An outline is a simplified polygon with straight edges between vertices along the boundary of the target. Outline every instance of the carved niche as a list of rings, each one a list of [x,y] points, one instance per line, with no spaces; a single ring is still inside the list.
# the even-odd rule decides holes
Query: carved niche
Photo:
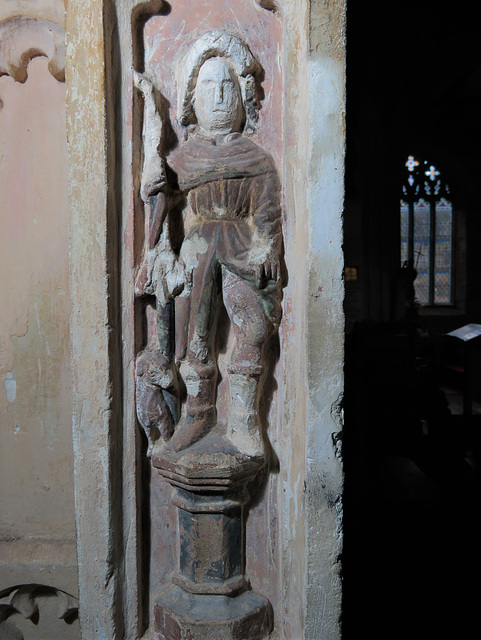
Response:
[[[260,85],[263,69],[246,42],[235,34],[212,29],[199,36],[177,64],[177,119],[184,132],[183,140],[169,148],[167,140],[172,127],[162,107],[163,97],[148,74],[134,71],[134,83],[144,99],[143,162],[140,190],[148,221],[143,257],[138,269],[134,292],[145,313],[146,336],[136,359],[136,404],[138,420],[148,440],[148,454],[155,469],[174,487],[173,505],[178,509],[179,557],[172,581],[158,597],[154,607],[155,629],[162,638],[193,637],[208,627],[211,639],[246,638],[264,638],[273,626],[270,601],[251,591],[245,572],[244,530],[246,505],[252,483],[265,464],[266,436],[261,427],[259,404],[267,368],[266,347],[279,325],[281,314],[282,239],[280,185],[275,165],[269,154],[248,136],[256,127],[261,101]],[[219,359],[225,332],[231,332],[231,345],[227,358],[227,393],[218,397]]]

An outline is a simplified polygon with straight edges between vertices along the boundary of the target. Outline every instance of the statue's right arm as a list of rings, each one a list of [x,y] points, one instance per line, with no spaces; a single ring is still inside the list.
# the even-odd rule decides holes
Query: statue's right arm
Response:
[[[162,136],[162,120],[156,106],[154,94],[154,87],[152,82],[144,75],[139,73],[134,70],[133,75],[134,84],[142,93],[144,100],[143,143],[144,160],[142,172],[140,193],[143,201],[147,203],[150,196],[159,193],[165,184],[165,170],[163,158],[159,155],[159,147]]]

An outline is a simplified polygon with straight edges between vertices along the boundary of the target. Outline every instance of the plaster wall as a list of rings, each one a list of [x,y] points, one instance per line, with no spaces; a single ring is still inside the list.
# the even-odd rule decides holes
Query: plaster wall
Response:
[[[73,498],[73,457],[71,427],[72,403],[70,363],[67,204],[67,145],[65,125],[65,84],[53,76],[49,55],[56,47],[46,36],[48,24],[56,35],[62,33],[64,7],[61,0],[46,0],[33,4],[20,1],[1,4],[0,11],[0,192],[2,231],[0,238],[0,422],[2,437],[0,452],[0,591],[15,584],[40,583],[76,594],[76,541]]]
[[[1,165],[0,182],[2,213],[0,300],[2,305],[0,320],[1,349],[0,358],[0,421],[2,425],[2,446],[0,454],[1,496],[0,534],[5,540],[32,537],[75,540],[73,498],[73,461],[71,431],[71,393],[69,339],[69,318],[67,206],[65,111],[65,86],[49,74],[46,58],[37,58],[29,64],[29,80],[22,85],[6,75],[0,78],[0,88],[3,106],[0,112]]]

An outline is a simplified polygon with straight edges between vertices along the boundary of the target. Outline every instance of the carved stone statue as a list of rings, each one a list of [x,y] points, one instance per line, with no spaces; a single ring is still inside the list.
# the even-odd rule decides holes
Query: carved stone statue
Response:
[[[140,192],[143,200],[150,205],[150,222],[146,237],[145,253],[136,281],[136,296],[154,296],[156,302],[158,345],[141,350],[136,359],[136,398],[138,419],[148,438],[153,467],[174,487],[173,504],[178,508],[178,562],[170,583],[157,597],[154,607],[155,630],[164,638],[208,637],[214,640],[242,640],[248,631],[250,640],[262,640],[272,628],[272,608],[267,598],[252,591],[245,573],[244,527],[249,490],[265,461],[259,418],[259,396],[265,368],[265,348],[280,319],[280,262],[282,246],[280,188],[272,158],[246,135],[254,129],[258,114],[257,81],[262,68],[243,41],[223,32],[208,32],[197,40],[179,66],[179,122],[185,129],[185,139],[165,158],[163,134],[165,124],[156,106],[154,84],[144,75],[134,74],[135,84],[144,96],[143,167]],[[217,424],[218,346],[215,335],[222,304],[229,319],[233,337],[227,368],[230,397],[227,424]]]
[[[135,74],[134,80],[144,97],[144,165],[141,188],[142,199],[151,204],[152,212],[144,259],[136,283],[136,294],[156,296],[159,337],[159,350],[142,352],[137,359],[137,414],[149,440],[149,454],[161,451],[166,455],[184,450],[205,436],[216,425],[217,351],[215,338],[219,306],[224,304],[233,330],[233,348],[228,366],[230,401],[225,437],[244,455],[253,458],[262,457],[264,453],[259,421],[259,397],[265,366],[264,348],[280,320],[280,259],[282,247],[280,187],[273,161],[267,153],[245,134],[255,128],[259,106],[257,97],[260,66],[245,43],[235,36],[220,32],[208,32],[199,38],[179,66],[179,121],[186,131],[185,139],[165,159],[161,156],[163,123],[155,105],[154,88],[146,76]]]

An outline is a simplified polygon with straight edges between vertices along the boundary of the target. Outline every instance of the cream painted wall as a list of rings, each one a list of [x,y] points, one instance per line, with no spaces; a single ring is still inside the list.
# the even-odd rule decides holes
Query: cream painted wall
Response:
[[[2,0],[0,3],[0,22],[13,16],[28,16],[52,21],[59,25],[63,24],[65,8],[63,0]]]
[[[60,563],[60,551],[54,541],[72,542],[73,559],[75,534],[73,494],[73,461],[71,427],[72,412],[69,340],[70,305],[68,283],[67,184],[67,146],[65,126],[65,85],[54,78],[47,69],[47,58],[39,57],[29,62],[27,82],[20,84],[7,75],[0,78],[0,95],[3,106],[0,110],[0,213],[1,221],[0,248],[0,426],[1,431],[0,464],[0,563],[5,560],[5,546],[21,539],[44,539],[54,562],[56,546]],[[33,559],[41,563],[49,558],[41,557]]]

